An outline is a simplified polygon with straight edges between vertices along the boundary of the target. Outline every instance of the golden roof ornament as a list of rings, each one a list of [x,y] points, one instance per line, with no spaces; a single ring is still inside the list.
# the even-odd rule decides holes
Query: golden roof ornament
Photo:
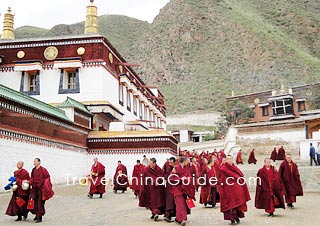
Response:
[[[13,14],[11,9],[9,6],[7,13],[4,15],[3,30],[2,34],[1,39],[8,40],[15,39],[14,34],[14,14]]]
[[[99,32],[98,27],[98,13],[97,6],[94,5],[94,0],[90,0],[90,4],[87,6],[86,11],[85,31],[85,34],[95,34]]]

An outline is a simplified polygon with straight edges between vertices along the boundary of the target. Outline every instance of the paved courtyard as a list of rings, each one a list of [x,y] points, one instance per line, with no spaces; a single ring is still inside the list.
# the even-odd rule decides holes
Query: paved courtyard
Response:
[[[159,222],[154,222],[149,219],[150,215],[149,211],[143,208],[138,207],[138,200],[135,199],[131,191],[124,194],[113,194],[110,186],[104,199],[96,199],[90,200],[86,196],[89,187],[73,186],[65,187],[59,186],[55,188],[56,194],[54,198],[48,201],[46,206],[47,212],[41,225],[46,226],[119,226],[168,225],[169,223],[164,222],[161,217]],[[320,215],[318,206],[320,202],[320,193],[308,193],[303,197],[299,197],[295,209],[277,210],[275,219],[267,217],[263,210],[256,210],[253,206],[253,202],[249,202],[249,211],[246,215],[246,218],[242,221],[242,225],[255,226],[261,225],[284,226],[312,226],[317,225],[320,221]],[[229,225],[229,222],[223,220],[223,216],[220,212],[219,208],[205,208],[198,203],[188,220],[188,225],[200,226],[215,225]],[[9,217],[4,214],[11,194],[0,194],[0,226],[6,226],[21,225],[25,226],[34,225],[33,219],[33,215],[29,215],[29,220],[22,222],[15,223],[13,218]],[[250,193],[253,200],[254,194]],[[173,223],[170,225],[177,225]]]

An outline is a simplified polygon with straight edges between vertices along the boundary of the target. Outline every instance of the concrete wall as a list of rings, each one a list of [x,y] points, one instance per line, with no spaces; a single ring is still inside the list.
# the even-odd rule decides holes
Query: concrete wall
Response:
[[[300,153],[301,161],[303,161],[307,163],[309,163],[310,159],[309,154],[310,147],[310,143],[312,143],[315,148],[317,148],[317,143],[320,142],[320,139],[303,139],[302,141],[301,139],[299,146],[300,144]]]

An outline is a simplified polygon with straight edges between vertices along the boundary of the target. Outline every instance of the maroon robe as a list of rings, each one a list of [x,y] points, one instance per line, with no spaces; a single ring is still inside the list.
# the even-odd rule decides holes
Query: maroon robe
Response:
[[[220,187],[219,185],[220,201],[221,204],[220,207],[222,213],[223,211],[225,220],[235,220],[239,218],[243,218],[244,214],[247,210],[247,206],[246,202],[248,202],[251,198],[246,184],[241,185],[237,182],[238,178],[241,184],[243,183],[243,179],[239,179],[245,177],[238,167],[233,164],[231,165],[226,163],[221,166],[220,173]]]
[[[127,168],[123,164],[119,164],[116,169],[116,171],[114,175],[114,186],[113,190],[116,191],[118,190],[125,191],[127,190],[127,187],[129,187],[129,183],[127,173]],[[121,175],[123,176],[120,176]]]
[[[207,204],[212,205],[213,208],[219,200],[219,194],[217,190],[217,186],[218,182],[217,183],[218,178],[218,174],[217,167],[215,164],[211,169],[208,167],[205,168],[202,174],[202,175],[205,179],[206,183],[205,185],[201,186],[200,199],[200,204],[209,205]],[[215,183],[217,184],[212,184]]]
[[[14,172],[14,176],[16,179],[17,186],[18,186],[17,190],[13,192],[12,197],[10,201],[7,209],[6,214],[10,216],[27,216],[27,204],[29,197],[30,189],[26,190],[23,190],[22,187],[22,182],[25,180],[30,181],[30,178],[29,173],[24,169],[20,169],[22,170],[17,170]],[[22,198],[26,203],[21,207],[18,206],[16,202],[16,200],[18,197]]]
[[[150,166],[149,166],[144,169],[143,176],[143,184],[142,189],[139,196],[139,206],[141,207],[145,207],[151,210],[153,215],[154,214],[158,214],[159,215],[164,213],[165,209],[165,187],[164,185],[160,185],[161,183],[161,178],[163,179],[164,179],[164,173],[162,169],[161,169],[157,164],[153,170]],[[160,178],[160,179],[158,179],[158,185],[156,184],[157,178]]]
[[[289,163],[288,161],[284,160],[281,164],[279,168],[279,173],[282,180],[284,184],[285,189],[285,193],[286,203],[291,204],[295,202],[296,202],[296,196],[303,196],[303,190],[297,165],[293,162]]]
[[[34,168],[32,170],[31,175],[30,184],[32,187],[30,194],[30,198],[34,200],[34,208],[31,212],[36,215],[37,219],[45,215],[45,203],[47,199],[48,201],[48,197],[45,197],[44,193],[50,193],[53,195],[52,192],[48,192],[48,189],[50,189],[50,187],[48,188],[49,184],[51,184],[50,179],[50,175],[46,169],[44,167],[40,166],[38,169]],[[51,188],[52,190],[52,185]]]
[[[240,150],[237,154],[236,161],[237,165],[239,163],[243,164],[242,156],[242,152]]]
[[[250,153],[248,160],[248,163],[251,164],[253,164],[251,163],[255,164],[257,163],[257,159],[255,158],[255,154],[253,149]]]
[[[136,164],[134,167],[132,175],[132,183],[131,188],[133,191],[135,196],[138,196],[140,192],[142,185],[142,181],[141,181],[144,168],[145,168],[143,164]]]
[[[182,167],[180,164],[175,167],[175,170],[171,173],[170,177],[170,181],[172,184],[173,188],[173,192],[176,208],[176,221],[180,223],[187,220],[187,214],[191,213],[190,209],[187,207],[186,200],[187,198],[191,198],[195,200],[195,193],[196,185],[193,183],[192,176],[190,173],[190,166]],[[188,182],[189,179],[189,183],[182,184],[183,179],[184,181],[183,177]]]
[[[166,162],[163,167],[164,175],[165,178],[167,183],[166,182],[165,194],[165,198],[166,202],[165,207],[165,217],[169,218],[169,219],[176,216],[176,208],[173,193],[173,186],[169,183],[168,182],[168,178],[172,171],[174,167],[169,164],[169,162]]]
[[[268,213],[273,213],[276,207],[277,208],[285,208],[285,206],[283,194],[283,186],[282,181],[278,172],[272,165],[269,170],[264,166],[264,167],[259,170],[257,174],[257,177],[261,179],[260,183],[257,183],[256,190],[255,203],[255,207],[258,209],[264,209]]]
[[[285,158],[285,151],[283,147],[280,147],[278,151],[278,155],[277,158],[278,156],[277,160],[284,160]]]
[[[275,162],[277,159],[278,161],[278,154],[276,148],[274,148],[271,154],[270,159],[271,159]]]
[[[96,194],[104,194],[105,192],[105,185],[103,181],[103,180],[105,176],[105,166],[99,162],[97,162],[93,164],[91,168],[91,173],[94,175],[91,175],[91,181],[89,194],[91,195]],[[97,172],[98,176],[95,175]]]

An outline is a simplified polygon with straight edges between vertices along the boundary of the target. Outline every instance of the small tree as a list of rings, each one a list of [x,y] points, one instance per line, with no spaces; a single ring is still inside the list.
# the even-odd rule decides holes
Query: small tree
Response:
[[[248,123],[249,119],[254,117],[255,113],[248,105],[241,101],[237,100],[231,100],[227,105],[223,106],[220,110],[222,118],[226,118],[225,119],[227,126],[236,125],[238,125],[244,123]]]

